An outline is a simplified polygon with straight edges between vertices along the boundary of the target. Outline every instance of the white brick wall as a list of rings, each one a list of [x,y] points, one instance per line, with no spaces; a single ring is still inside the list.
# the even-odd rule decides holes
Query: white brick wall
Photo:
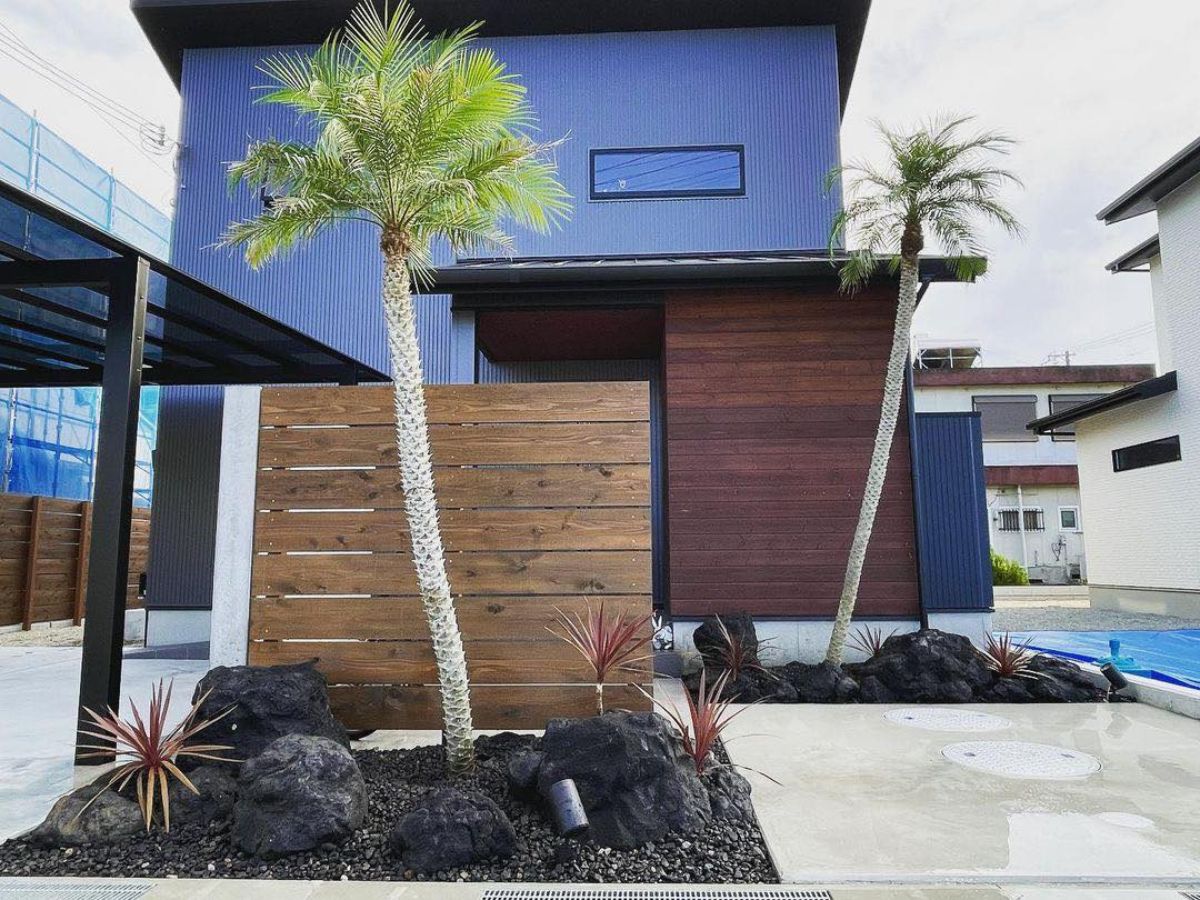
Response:
[[[1151,271],[1161,371],[1178,370],[1179,391],[1081,421],[1077,428],[1077,448],[1090,577],[1093,584],[1200,591],[1200,177],[1173,192],[1158,205],[1161,265]],[[1112,472],[1112,449],[1179,434],[1182,461],[1119,473]]]

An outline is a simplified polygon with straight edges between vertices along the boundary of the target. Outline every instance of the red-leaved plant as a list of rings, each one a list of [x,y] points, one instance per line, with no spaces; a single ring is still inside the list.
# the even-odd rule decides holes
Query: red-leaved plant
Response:
[[[198,790],[176,764],[178,757],[186,756],[221,761],[228,761],[215,753],[233,748],[225,745],[187,743],[194,737],[232,711],[232,706],[213,718],[195,722],[198,711],[208,692],[198,699],[183,720],[168,731],[166,726],[173,682],[164,691],[162,679],[152,691],[147,718],[144,722],[137,706],[131,702],[133,721],[122,720],[110,707],[104,715],[84,708],[93,721],[92,730],[80,728],[80,734],[106,742],[102,744],[81,744],[87,751],[81,757],[126,760],[118,764],[110,779],[77,814],[76,819],[106,790],[114,786],[119,791],[135,778],[137,798],[148,832],[157,806],[161,802],[164,831],[170,830],[168,786],[168,775],[172,776],[192,792],[198,794]]]
[[[848,640],[848,644],[871,658],[879,653],[887,639],[895,634],[894,630],[884,636],[881,628],[872,628],[868,626],[862,626],[853,633]]]
[[[721,644],[717,651],[718,661],[723,671],[729,675],[730,680],[736,680],[743,672],[750,671],[767,672],[760,662],[756,653],[749,649],[739,633],[731,632],[719,615],[715,620],[721,640]]]
[[[709,763],[713,748],[730,722],[747,707],[732,708],[733,698],[724,698],[722,694],[729,680],[729,672],[722,672],[709,691],[706,681],[706,672],[702,671],[695,699],[686,690],[687,718],[672,704],[664,703],[643,689],[644,693],[674,725],[680,734],[684,751],[692,760],[698,776],[703,776]]]
[[[1030,641],[1018,642],[1006,631],[998,638],[992,633],[985,634],[985,645],[982,652],[988,667],[1000,677],[1035,677],[1036,673],[1029,667],[1036,655],[1029,651]]]
[[[637,655],[652,640],[652,634],[647,627],[651,618],[649,614],[639,617],[631,615],[626,610],[615,616],[607,612],[602,600],[597,610],[588,603],[584,614],[577,613],[567,614],[558,608],[555,623],[562,631],[547,627],[548,631],[576,648],[593,668],[595,677],[597,714],[604,715],[603,687],[609,675],[619,671],[641,671],[639,664],[650,658],[648,653]]]

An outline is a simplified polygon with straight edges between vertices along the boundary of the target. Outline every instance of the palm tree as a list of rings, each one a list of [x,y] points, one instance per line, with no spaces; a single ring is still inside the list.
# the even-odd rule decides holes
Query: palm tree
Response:
[[[569,212],[569,197],[557,179],[549,144],[535,142],[525,133],[534,126],[523,88],[491,51],[474,43],[480,25],[429,39],[406,2],[381,17],[370,0],[363,0],[343,28],[312,53],[278,56],[263,63],[262,70],[274,83],[260,100],[289,107],[315,129],[312,143],[272,140],[252,143],[244,160],[229,167],[231,187],[242,182],[273,197],[261,215],[229,225],[223,242],[243,247],[247,261],[256,268],[283,250],[346,222],[366,222],[378,228],[383,264],[381,295],[394,381],[398,457],[416,575],[433,645],[441,691],[447,763],[453,773],[469,772],[473,765],[472,724],[465,657],[450,589],[438,519],[412,286],[431,274],[434,241],[445,240],[453,251],[468,253],[485,247],[508,251],[512,242],[501,226],[508,219],[544,232]]]
[[[986,264],[976,226],[978,219],[998,225],[1011,236],[1020,234],[1020,225],[997,198],[1001,187],[1020,180],[995,163],[995,156],[1006,154],[1014,141],[996,131],[961,135],[971,117],[932,121],[907,133],[876,124],[889,152],[885,168],[858,163],[836,168],[828,175],[830,188],[846,174],[850,176],[849,199],[833,221],[830,240],[831,254],[852,228],[860,235],[861,248],[850,253],[840,269],[841,289],[853,293],[870,279],[882,262],[899,275],[898,306],[885,380],[881,412],[859,516],[849,555],[841,597],[826,657],[827,661],[840,665],[857,597],[864,562],[885,478],[909,360],[912,322],[918,298],[919,260],[927,234],[940,244],[960,280],[969,280],[983,274]]]

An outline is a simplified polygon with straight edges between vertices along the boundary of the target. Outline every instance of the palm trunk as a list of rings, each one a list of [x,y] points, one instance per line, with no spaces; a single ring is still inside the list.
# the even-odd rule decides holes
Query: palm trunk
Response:
[[[463,774],[473,770],[474,762],[469,686],[464,651],[446,571],[444,551],[438,519],[420,354],[409,275],[403,251],[390,246],[385,238],[384,248],[385,262],[382,293],[388,344],[393,364],[397,449],[407,518],[418,585],[432,641],[441,692],[447,762],[452,773]]]
[[[887,472],[890,452],[899,415],[905,380],[905,370],[909,364],[912,320],[915,312],[918,284],[918,257],[914,254],[902,256],[900,267],[899,298],[892,345],[887,366],[881,412],[858,521],[851,546],[842,592],[826,657],[827,662],[841,665],[849,628],[853,614],[865,559]]]

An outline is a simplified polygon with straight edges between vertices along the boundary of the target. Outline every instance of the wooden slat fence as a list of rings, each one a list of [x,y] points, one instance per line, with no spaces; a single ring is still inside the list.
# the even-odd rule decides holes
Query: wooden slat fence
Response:
[[[87,559],[90,548],[92,505],[90,501],[75,501],[39,496],[0,493],[0,626],[19,624],[27,631],[33,623],[66,620],[81,621],[86,590]],[[148,564],[150,509],[134,507],[132,524],[127,608],[141,607],[139,584]]]
[[[651,557],[649,392],[645,382],[428,386],[426,391],[443,538],[470,673],[475,724],[480,728],[539,728],[551,717],[589,715],[595,707],[591,671],[573,648],[546,633],[558,610],[583,611],[587,602],[647,615],[651,608]],[[334,712],[350,728],[438,728],[440,715],[433,657],[411,565],[395,449],[390,386],[267,389],[262,392],[249,655],[252,664],[282,664],[315,658],[329,680]],[[605,690],[606,706],[644,709],[650,704],[634,686],[618,683]],[[648,668],[620,680],[649,683]]]

